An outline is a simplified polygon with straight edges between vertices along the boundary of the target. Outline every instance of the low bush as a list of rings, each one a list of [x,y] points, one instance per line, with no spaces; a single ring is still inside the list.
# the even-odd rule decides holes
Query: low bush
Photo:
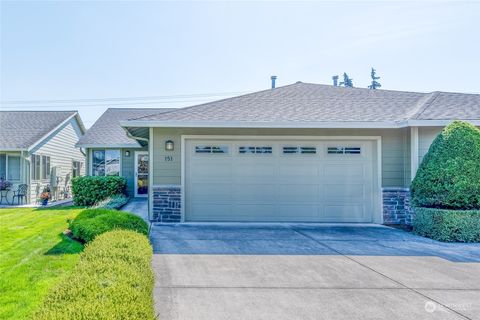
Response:
[[[72,189],[74,204],[78,206],[91,206],[109,197],[115,196],[119,194],[125,194],[126,180],[124,177],[114,176],[83,176],[72,179]]]
[[[40,308],[33,316],[33,320],[96,319],[153,320],[154,316],[153,299],[152,300],[154,278],[151,266],[152,249],[147,238],[143,235],[131,231],[119,230],[102,234],[87,246],[71,275],[52,288]]]
[[[129,198],[122,194],[112,196],[105,199],[96,203],[92,208],[96,208],[115,209],[119,209],[125,205],[129,200]]]
[[[480,210],[453,210],[430,208],[423,208],[417,207],[415,210],[415,218],[413,221],[413,229],[416,234],[428,237],[436,240],[448,242],[480,242]]]
[[[148,233],[148,224],[141,218],[133,214],[121,211],[106,209],[86,209],[79,214],[72,222],[71,220],[69,227],[72,232],[73,237],[84,242],[90,242],[97,236],[103,233],[117,229],[122,229],[135,231],[147,235]]]

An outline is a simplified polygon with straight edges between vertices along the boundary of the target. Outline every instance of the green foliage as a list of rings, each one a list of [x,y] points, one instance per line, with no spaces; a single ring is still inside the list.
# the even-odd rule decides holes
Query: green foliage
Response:
[[[377,89],[381,87],[381,85],[377,80],[381,79],[379,78],[381,77],[376,76],[376,71],[372,66],[371,71],[371,78],[372,80],[371,85],[368,86],[369,89],[373,89],[373,90]]]
[[[345,72],[343,75],[343,80],[344,81],[340,82],[340,86],[342,86],[342,85],[346,87],[353,87],[353,79],[349,78],[349,77]]]
[[[78,261],[79,252],[83,251],[83,245],[61,234],[68,226],[66,220],[74,218],[82,209],[67,207],[55,207],[42,209],[32,208],[18,208],[0,208],[0,319],[12,319],[19,320],[30,319],[32,314],[39,306],[51,287],[58,283],[59,279],[69,275]]]
[[[458,121],[454,121],[437,136],[423,160],[411,185],[412,202],[414,206],[435,208],[468,210],[473,209],[480,209],[480,130],[469,123]]]
[[[148,225],[143,219],[133,214],[121,211],[106,209],[86,209],[79,214],[70,224],[70,230],[72,231],[73,237],[84,242],[89,242],[99,235],[103,233],[117,229],[122,229],[135,231],[147,235],[148,233]]]
[[[480,242],[480,210],[451,210],[431,208],[419,208],[421,207],[415,209],[415,218],[413,222],[413,229],[416,234],[428,237],[436,240],[450,242]]]
[[[40,308],[34,315],[33,320],[96,319],[106,319],[143,320],[154,319],[154,311],[152,298],[154,277],[151,265],[152,249],[147,238],[143,235],[130,231],[122,231],[118,230],[106,233],[98,237],[90,244],[86,248],[72,275],[62,281],[52,289]]]
[[[125,205],[129,200],[129,198],[124,195],[118,194],[120,195],[115,195],[107,198],[101,201],[96,203],[93,207],[94,208],[116,209],[119,209]]]
[[[75,205],[80,206],[91,206],[109,197],[121,194],[125,194],[126,180],[124,177],[114,176],[83,176],[81,177],[76,177],[72,179],[72,191]]]

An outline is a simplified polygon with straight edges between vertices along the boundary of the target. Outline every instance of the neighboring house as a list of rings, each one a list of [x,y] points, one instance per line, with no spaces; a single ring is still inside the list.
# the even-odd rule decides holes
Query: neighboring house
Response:
[[[87,174],[93,176],[117,175],[127,178],[127,194],[131,197],[138,197],[147,196],[148,192],[148,150],[147,143],[148,139],[143,140],[139,137],[138,140],[128,136],[126,130],[120,126],[120,121],[170,111],[176,109],[158,108],[109,108],[79,140],[77,146],[85,149],[87,157]]]
[[[52,200],[62,199],[70,196],[70,182],[73,177],[85,174],[84,166],[85,158],[83,152],[74,145],[85,132],[85,128],[77,111],[0,111],[0,177],[14,183],[8,195],[8,201],[12,201],[13,190],[17,190],[18,185],[23,184],[28,185],[27,203],[36,203],[40,194],[47,185],[51,187]]]
[[[121,125],[143,146],[149,145],[149,213],[152,220],[164,222],[205,221],[271,221],[409,223],[410,217],[408,188],[420,162],[437,134],[454,119],[466,120],[480,126],[480,95],[442,92],[423,93],[339,87],[298,82],[294,84],[195,106],[120,121]],[[102,133],[107,137],[102,146],[106,147],[113,138],[107,133]]]

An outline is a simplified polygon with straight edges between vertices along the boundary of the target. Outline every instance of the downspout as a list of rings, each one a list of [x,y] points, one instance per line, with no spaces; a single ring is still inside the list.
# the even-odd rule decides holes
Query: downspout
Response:
[[[31,201],[31,188],[32,186],[30,185],[31,179],[30,180],[31,165],[30,156],[29,158],[28,151],[26,156],[24,156],[24,151],[21,151],[21,155],[24,160],[23,173],[24,171],[23,183],[27,184],[28,186],[28,196],[27,200],[30,205]],[[27,168],[27,162],[28,164],[28,171]]]

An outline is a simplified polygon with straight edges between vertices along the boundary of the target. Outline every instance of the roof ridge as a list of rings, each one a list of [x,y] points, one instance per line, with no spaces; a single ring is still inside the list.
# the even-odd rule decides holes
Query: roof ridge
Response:
[[[190,109],[207,105],[212,103],[216,103],[224,101],[229,99],[236,98],[242,98],[250,95],[257,94],[264,92],[276,90],[296,85],[305,84],[299,81],[298,82],[275,88],[273,88],[257,91],[237,96],[225,98],[204,103],[185,107],[178,108],[178,110],[167,111],[167,112],[162,113],[158,113],[147,116],[141,116],[143,117],[128,119],[131,120],[140,120],[147,117],[152,116],[159,114],[168,114],[174,112],[180,111],[184,111]]]
[[[410,119],[417,119],[434,101],[439,95],[440,93],[439,91],[435,91],[428,94],[424,97],[418,101],[417,106],[413,111],[413,112],[407,115],[407,120]]]

